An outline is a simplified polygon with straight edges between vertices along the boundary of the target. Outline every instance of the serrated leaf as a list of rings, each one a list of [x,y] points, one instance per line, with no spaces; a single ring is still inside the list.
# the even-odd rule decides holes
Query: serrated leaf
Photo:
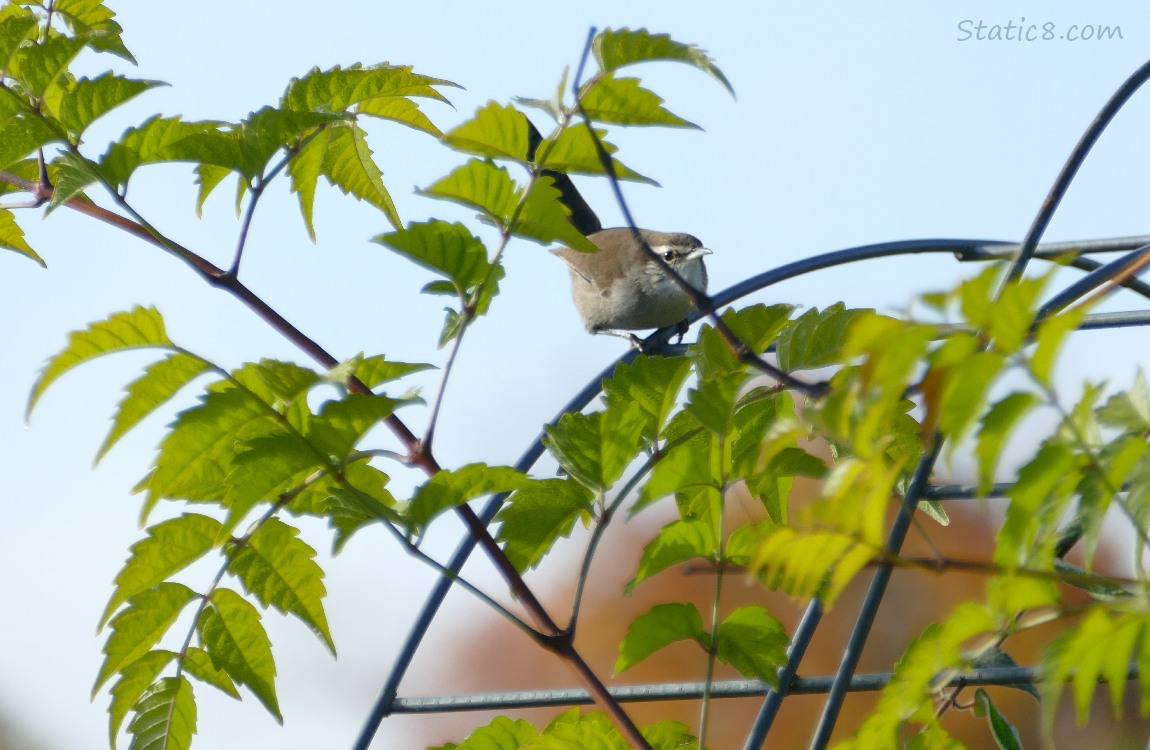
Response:
[[[217,128],[218,124],[213,122],[184,122],[178,117],[162,118],[157,115],[135,128],[129,128],[119,140],[111,144],[99,161],[100,171],[110,184],[119,188],[123,188],[135,170],[144,165],[169,161],[179,161],[188,159],[185,145],[177,149],[172,147],[187,137]]]
[[[421,132],[437,137],[442,137],[442,132],[419,107],[417,102],[404,98],[386,98],[381,97],[365,101],[358,105],[357,112],[361,115],[372,116],[396,122]]]
[[[618,78],[611,74],[602,76],[581,94],[581,102],[589,117],[594,121],[633,126],[658,126],[700,129],[698,125],[683,119],[662,107],[664,100],[653,92],[641,86],[638,78]]]
[[[479,211],[503,228],[507,227],[517,204],[517,187],[505,167],[495,165],[491,160],[471,159],[424,190],[418,191],[421,195],[452,201]]]
[[[717,655],[720,661],[732,665],[744,676],[763,680],[778,688],[778,671],[787,661],[787,648],[789,638],[783,625],[762,606],[745,606],[733,610],[717,627]]]
[[[168,85],[160,81],[131,79],[108,72],[94,79],[81,78],[74,83],[64,96],[59,115],[61,121],[75,137],[79,138],[89,125],[103,115],[151,88]]]
[[[175,396],[178,391],[201,374],[212,368],[211,363],[185,351],[177,351],[147,367],[143,375],[125,387],[126,395],[119,405],[113,418],[113,425],[97,453],[96,459],[97,463],[118,440],[148,415]]]
[[[46,267],[44,260],[26,243],[24,232],[17,222],[12,211],[8,209],[0,208],[0,247],[16,252],[39,263],[42,267]]]
[[[596,138],[610,159],[616,177],[621,180],[633,181],[658,186],[657,182],[636,172],[620,162],[612,156],[618,148],[606,140],[606,130],[596,129],[594,139],[586,127],[573,126],[565,128],[542,142],[536,152],[535,165],[537,169],[545,169],[568,174],[606,175],[607,171],[601,159],[600,152],[595,143]]]
[[[517,750],[525,747],[539,736],[533,725],[522,719],[514,720],[505,716],[498,716],[487,725],[477,728],[461,743],[442,746],[439,750],[500,750]]]
[[[315,417],[311,419],[306,435],[308,440],[319,450],[338,462],[344,460],[368,431],[380,422],[388,418],[400,406],[418,401],[418,399],[396,400],[385,396],[349,393],[341,399],[326,402]]]
[[[698,421],[701,425],[712,432],[721,439],[726,438],[730,434],[734,424],[734,409],[739,389],[745,379],[743,371],[734,373],[714,374],[700,381],[695,388],[689,390],[687,403],[685,407]]]
[[[679,412],[689,417],[697,432],[684,438],[666,450],[655,465],[648,480],[642,488],[639,500],[631,512],[635,513],[659,498],[671,494],[691,492],[697,493],[702,492],[714,499],[720,498],[719,487],[722,481],[718,445],[713,433],[702,429],[687,411]],[[673,418],[668,433],[668,441],[677,439],[671,437],[675,422]]]
[[[645,418],[642,434],[651,444],[659,440],[668,416],[675,405],[679,393],[690,369],[690,361],[681,357],[657,357],[640,354],[632,363],[619,363],[609,379],[604,380],[605,398],[608,406],[630,402],[639,406]]]
[[[978,479],[978,488],[980,495],[985,495],[993,485],[1003,446],[1017,422],[1039,403],[1038,396],[1028,392],[1014,392],[995,403],[983,416],[977,438],[975,453],[979,460]]]
[[[705,51],[694,45],[680,43],[673,40],[666,34],[653,34],[645,29],[633,30],[624,28],[617,30],[605,30],[596,36],[592,44],[592,50],[602,70],[606,72],[615,70],[626,65],[650,61],[667,60],[684,62],[708,74],[720,83],[733,95],[734,91],[729,82]]]
[[[495,538],[503,545],[507,556],[519,571],[525,571],[535,566],[560,537],[568,536],[577,520],[590,518],[592,495],[583,485],[573,481],[557,478],[532,481],[516,491],[500,511],[495,520],[501,524]]]
[[[1021,742],[1017,731],[1002,714],[992,702],[988,693],[982,687],[975,690],[975,715],[987,718],[988,726],[999,750],[1022,750]]]
[[[631,622],[627,634],[620,644],[618,657],[613,670],[617,674],[641,662],[660,649],[681,640],[693,640],[705,645],[707,634],[703,627],[701,615],[693,603],[666,603],[654,606],[647,612],[637,617]]]
[[[75,198],[83,196],[83,191],[90,185],[99,182],[101,178],[98,165],[75,153],[68,152],[61,155],[56,162],[57,167],[54,176],[50,171],[50,177],[53,182],[52,196],[47,205],[46,214]]]
[[[223,180],[233,173],[226,168],[210,164],[201,163],[195,166],[196,181],[198,186],[196,206],[197,217],[202,219],[202,208],[208,197]]]
[[[937,425],[955,446],[963,439],[981,412],[986,399],[987,392],[1006,363],[1004,357],[996,351],[975,352],[949,370],[946,377],[946,386],[941,395]]]
[[[120,677],[112,686],[110,690],[112,698],[108,709],[109,717],[109,746],[114,750],[116,746],[116,738],[127,714],[137,703],[146,690],[151,686],[167,664],[177,656],[174,652],[163,650],[157,650],[149,652],[120,671]]]
[[[28,95],[37,100],[43,98],[48,89],[54,85],[67,70],[71,62],[87,44],[83,39],[58,35],[54,35],[35,44],[21,46],[12,58],[12,68],[8,72],[15,75]]]
[[[197,623],[204,647],[208,652],[214,665],[228,674],[235,682],[248,687],[269,712],[282,724],[282,720],[274,685],[276,673],[270,642],[257,609],[237,593],[225,588],[220,588],[213,592]]]
[[[61,139],[43,120],[29,115],[10,118],[0,127],[0,169],[5,169],[9,166],[27,157],[41,147]]]
[[[386,487],[389,480],[388,475],[363,461],[350,464],[344,471],[345,481],[341,483],[330,480],[330,484],[313,486],[299,495],[291,507],[297,512],[312,512],[325,515],[336,530],[336,537],[333,544],[335,552],[340,552],[355,531],[370,523],[382,520],[396,524],[400,523],[399,514],[391,508],[397,503]],[[312,503],[312,507],[302,507],[311,497],[322,494],[322,503]]]
[[[14,54],[20,49],[22,44],[38,27],[37,18],[24,9],[16,9],[14,14],[0,20],[0,69],[7,70]]]
[[[1005,286],[992,306],[990,312],[989,332],[993,338],[995,349],[1005,355],[1013,354],[1025,343],[1035,316],[1037,300],[1049,277],[1041,277],[1032,279],[1021,279]]]
[[[571,211],[563,201],[563,194],[555,186],[553,178],[547,175],[540,175],[532,185],[521,210],[513,233],[517,236],[533,240],[545,245],[557,242],[577,250],[588,252],[596,252],[598,248],[577,229],[570,221]]]
[[[114,19],[115,13],[105,6],[102,0],[56,0],[53,4],[54,12],[62,17],[67,25],[76,36],[82,36],[93,49],[114,54],[136,65],[136,60],[124,45],[121,38],[122,28]]]
[[[546,434],[544,441],[546,447],[572,477],[595,492],[603,492],[618,480],[626,468],[639,452],[645,420],[642,410],[631,402],[616,402],[603,411],[589,414],[567,413],[556,423],[545,428]]]
[[[462,224],[434,220],[426,223],[412,223],[405,229],[377,236],[373,241],[388,247],[427,269],[446,278],[454,284],[461,296],[487,278],[491,268],[487,258],[486,246]]]
[[[872,311],[861,309],[846,309],[842,303],[837,303],[821,311],[812,308],[796,319],[793,325],[784,329],[779,337],[776,351],[780,367],[787,372],[824,366],[841,360],[849,329],[855,319]]]
[[[329,128],[321,173],[334,185],[344,192],[373,206],[381,212],[390,224],[398,229],[402,223],[390,194],[384,185],[382,172],[373,159],[373,154],[366,141],[366,132],[355,123],[348,123]]]
[[[230,546],[228,572],[240,578],[246,590],[258,599],[264,607],[272,606],[286,614],[293,614],[312,630],[334,655],[335,649],[323,606],[326,589],[323,583],[324,572],[314,560],[315,550],[298,538],[299,530],[274,517],[270,517],[248,540]]]
[[[187,750],[196,731],[196,706],[191,684],[184,676],[162,678],[148,689],[133,708],[135,716],[128,728],[133,740],[128,750]]]
[[[1105,425],[1137,432],[1150,432],[1150,393],[1144,373],[1140,367],[1129,390],[1112,395],[1103,406],[1098,409],[1097,416],[1099,422]]]
[[[126,607],[112,619],[111,624],[113,631],[105,643],[103,650],[105,657],[92,690],[93,695],[113,676],[149,652],[167,632],[184,608],[197,594],[187,586],[171,582],[164,582],[129,599]]]
[[[282,99],[283,106],[297,110],[320,111],[340,111],[358,105],[358,111],[368,114],[375,114],[366,109],[367,106],[411,96],[430,98],[447,103],[446,98],[432,87],[437,86],[460,87],[453,82],[415,73],[412,67],[383,64],[375,66],[356,65],[345,68],[337,66],[325,71],[314,68],[305,75],[291,81]]]
[[[32,389],[26,414],[28,416],[47,387],[64,374],[78,365],[100,356],[114,352],[146,347],[173,347],[166,333],[161,315],[154,307],[144,308],[138,306],[127,312],[116,313],[106,320],[91,324],[86,330],[70,332],[67,346],[47,362]]]
[[[683,748],[698,747],[698,738],[690,734],[688,726],[677,721],[671,720],[665,720],[653,725],[641,728],[641,733],[654,750],[677,750]]]
[[[472,119],[463,123],[444,134],[443,141],[457,150],[485,157],[509,159],[525,163],[528,152],[528,122],[526,117],[513,107],[489,101],[486,105],[478,109]]]
[[[629,594],[638,584],[662,571],[685,562],[698,559],[713,560],[716,556],[718,543],[713,522],[709,520],[692,519],[675,521],[662,528],[657,536],[645,546],[636,574],[625,586],[625,592]]]
[[[477,463],[464,466],[456,470],[443,470],[438,472],[416,490],[404,514],[405,519],[414,531],[421,531],[438,514],[468,501],[491,493],[517,490],[527,485],[529,481],[523,473],[510,467],[495,466]]]
[[[202,649],[194,646],[189,646],[184,652],[181,660],[181,664],[184,670],[201,681],[213,686],[239,701],[240,695],[234,683],[225,671],[219,669],[212,663],[210,655]]]
[[[146,530],[147,537],[131,545],[129,558],[115,579],[115,588],[98,625],[101,630],[121,604],[164,581],[177,572],[185,568],[211,550],[220,528],[220,523],[214,519],[200,514],[188,513],[159,523]]]
[[[410,363],[395,361],[388,361],[384,355],[373,355],[367,357],[363,357],[355,361],[353,370],[356,377],[370,389],[374,389],[380,385],[393,381],[414,373],[436,369],[434,365],[426,363]],[[332,376],[337,376],[333,369]]]
[[[1040,563],[1044,555],[1052,555],[1055,539],[1053,526],[1078,483],[1080,475],[1074,455],[1066,446],[1059,443],[1047,443],[1039,451],[1018,473],[1018,477],[1007,493],[1011,500],[1004,522],[999,531],[995,559],[998,564],[1010,567],[1028,563],[1036,558]],[[1034,538],[1047,520],[1051,522],[1050,535],[1041,539]]]

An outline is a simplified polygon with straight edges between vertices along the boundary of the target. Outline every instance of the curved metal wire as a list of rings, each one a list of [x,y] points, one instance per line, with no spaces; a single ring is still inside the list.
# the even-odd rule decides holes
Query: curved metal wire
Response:
[[[831,252],[783,265],[751,277],[712,296],[716,309],[767,287],[811,273],[833,267],[872,259],[913,254],[949,253],[961,261],[982,261],[1006,258],[1021,245],[1004,241],[949,239],[924,239],[871,244]],[[436,582],[410,631],[353,747],[357,750],[367,750],[384,719],[396,711],[399,687],[421,643],[452,585],[451,577],[443,577]],[[1080,254],[1124,251],[1150,244],[1150,236],[1042,244],[1032,255],[1048,260],[1061,257],[1068,253]],[[553,419],[551,424],[565,413],[584,409],[600,392],[603,379],[610,376],[618,364],[632,361],[638,353],[632,349],[614,361],[572,398]],[[1145,324],[1150,315],[1132,312],[1093,315],[1088,319],[1098,328]],[[452,573],[460,572],[476,545],[472,537],[465,536],[446,567]],[[529,471],[544,452],[541,432],[514,465],[518,470]],[[810,640],[820,618],[808,610],[794,636],[793,641]],[[484,523],[490,523],[508,497],[506,493],[491,497],[478,514]],[[672,327],[655,332],[644,341],[644,346],[666,349],[676,330]],[[1150,286],[1134,280],[1126,286],[1150,299]],[[1092,272],[1101,264],[1080,258],[1073,264]],[[788,667],[793,674],[802,655],[800,650]],[[782,700],[777,694],[768,694],[768,701]],[[693,314],[691,323],[700,317]]]

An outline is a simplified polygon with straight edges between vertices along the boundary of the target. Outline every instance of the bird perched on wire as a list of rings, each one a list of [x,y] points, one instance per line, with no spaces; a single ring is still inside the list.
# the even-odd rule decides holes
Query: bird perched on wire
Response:
[[[679,324],[681,333],[685,330],[686,318],[694,308],[692,297],[667,271],[667,266],[700,293],[705,291],[708,279],[703,257],[711,253],[697,238],[689,234],[639,230],[640,237],[666,265],[651,257],[630,228],[611,228],[587,234],[588,239],[600,249],[597,253],[583,252],[566,247],[552,251],[569,265],[575,304],[587,330],[592,333],[605,333],[635,339],[628,331],[658,328]]]

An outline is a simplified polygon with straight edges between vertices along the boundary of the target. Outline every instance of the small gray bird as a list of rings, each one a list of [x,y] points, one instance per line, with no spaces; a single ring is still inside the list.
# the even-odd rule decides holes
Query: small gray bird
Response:
[[[596,253],[586,253],[566,247],[552,251],[569,265],[575,303],[588,332],[634,337],[621,331],[660,328],[682,323],[694,308],[690,296],[669,276],[661,265],[645,253],[629,228],[610,228],[587,235],[600,251]],[[705,292],[708,278],[702,257],[712,253],[695,237],[688,234],[640,230],[642,237],[654,252],[695,289]]]

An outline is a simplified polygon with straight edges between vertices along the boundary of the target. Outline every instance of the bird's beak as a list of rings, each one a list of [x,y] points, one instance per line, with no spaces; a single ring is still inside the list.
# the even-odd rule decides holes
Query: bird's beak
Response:
[[[685,260],[688,261],[699,259],[706,255],[712,254],[711,250],[704,247],[694,250],[686,256]]]

